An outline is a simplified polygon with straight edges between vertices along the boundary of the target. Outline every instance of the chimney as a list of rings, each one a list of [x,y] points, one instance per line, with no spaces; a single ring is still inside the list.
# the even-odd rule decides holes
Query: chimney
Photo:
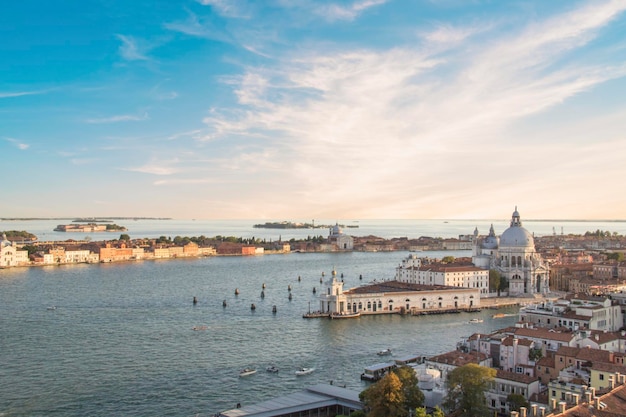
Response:
[[[525,407],[520,407],[520,411],[519,413],[520,417],[527,417],[527,408]]]
[[[559,413],[563,414],[564,412],[565,414],[566,406],[566,402],[562,401],[560,402],[559,403]]]
[[[537,404],[532,404],[531,407],[531,417],[538,417],[537,412]]]
[[[609,379],[609,387],[612,391],[615,387],[615,383],[614,376],[610,376]]]
[[[585,394],[587,404],[591,405],[592,401],[593,395],[591,391],[586,391]]]
[[[599,397],[595,397],[594,400],[594,405],[597,411],[598,410],[600,409],[600,399]]]
[[[511,411],[510,415],[512,416],[510,417],[518,417],[519,413],[516,411]]]
[[[551,401],[551,409],[552,411],[556,410],[557,406],[557,403],[556,398],[552,398]]]
[[[572,400],[575,406],[579,404],[579,394],[572,394]]]
[[[546,415],[546,408],[542,406],[542,407],[539,408],[540,412],[540,417],[545,417]]]

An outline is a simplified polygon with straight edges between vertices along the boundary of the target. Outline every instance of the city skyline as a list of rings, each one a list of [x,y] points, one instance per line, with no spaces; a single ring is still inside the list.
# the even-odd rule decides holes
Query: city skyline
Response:
[[[113,2],[95,0],[77,3],[13,2],[0,15],[0,69],[0,150],[4,173],[0,217],[124,216],[211,219],[476,219],[507,218],[517,205],[523,219],[626,219],[626,198],[616,185],[626,176],[626,40],[626,1],[529,1],[507,2],[444,0],[267,1],[215,0]]]

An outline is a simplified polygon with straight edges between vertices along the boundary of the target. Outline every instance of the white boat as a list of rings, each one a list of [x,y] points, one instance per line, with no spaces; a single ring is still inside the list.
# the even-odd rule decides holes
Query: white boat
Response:
[[[257,372],[256,369],[248,368],[244,368],[239,372],[239,376],[242,377],[254,374]]]
[[[274,373],[276,373],[280,370],[277,367],[273,366],[268,366],[266,369],[267,372]]]
[[[392,353],[391,349],[385,349],[380,351],[376,354],[379,356],[387,356],[392,354]]]
[[[475,318],[469,321],[469,323],[483,323],[483,319],[479,319]]]
[[[296,376],[297,375],[306,375],[311,373],[316,369],[314,368],[308,368],[302,367],[295,371]]]

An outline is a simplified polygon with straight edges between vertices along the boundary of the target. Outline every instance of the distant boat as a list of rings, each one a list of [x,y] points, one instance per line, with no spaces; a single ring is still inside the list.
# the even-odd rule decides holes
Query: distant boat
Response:
[[[475,318],[469,321],[469,323],[475,324],[476,323],[483,323],[483,319],[479,319]]]
[[[495,314],[491,317],[494,318],[502,318],[506,317],[505,314],[501,313],[497,313],[499,314]]]
[[[343,313],[333,313],[328,316],[332,319],[339,319],[356,318],[360,317],[361,313],[359,312],[345,312]]]
[[[279,372],[279,369],[277,367],[273,366],[268,366],[266,369],[266,371],[271,373],[275,373]]]
[[[301,376],[302,375],[306,375],[311,373],[316,369],[314,368],[308,368],[302,367],[295,371],[295,375]]]
[[[243,368],[239,373],[239,377],[242,377],[254,374],[257,372],[256,369],[248,368]]]
[[[379,356],[387,356],[392,354],[392,353],[391,349],[385,349],[380,351],[376,354]]]

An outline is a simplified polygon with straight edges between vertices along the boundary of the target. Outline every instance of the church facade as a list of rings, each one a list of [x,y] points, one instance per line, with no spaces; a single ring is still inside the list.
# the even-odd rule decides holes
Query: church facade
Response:
[[[472,263],[479,268],[496,270],[507,281],[509,296],[519,296],[539,294],[545,295],[549,290],[549,267],[535,250],[534,239],[531,233],[523,227],[520,215],[516,207],[513,213],[509,228],[504,231],[501,236],[497,237],[492,224],[488,236],[480,236],[478,230],[474,230]]]

